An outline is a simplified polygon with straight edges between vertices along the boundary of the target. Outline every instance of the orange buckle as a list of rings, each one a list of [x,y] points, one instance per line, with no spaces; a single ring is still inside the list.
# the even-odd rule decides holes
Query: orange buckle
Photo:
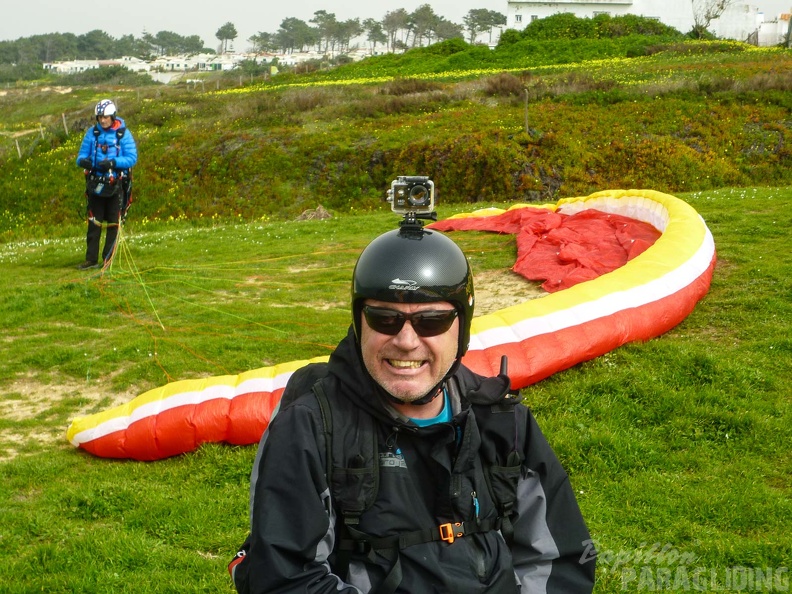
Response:
[[[464,535],[464,531],[461,528],[462,524],[459,522],[453,524],[449,523],[439,525],[439,529],[441,540],[448,542],[449,544],[453,543],[456,537],[461,537]],[[458,530],[458,532],[453,531],[455,526]]]

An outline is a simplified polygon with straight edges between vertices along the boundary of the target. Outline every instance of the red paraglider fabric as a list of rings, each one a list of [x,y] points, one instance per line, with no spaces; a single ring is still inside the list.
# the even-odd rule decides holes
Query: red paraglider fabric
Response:
[[[517,258],[512,270],[530,280],[543,282],[542,288],[548,292],[555,292],[595,278],[620,267],[645,251],[660,237],[661,233],[650,224],[616,214],[608,214],[593,209],[567,215],[542,208],[516,208],[495,216],[448,219],[434,223],[427,227],[440,231],[473,230],[497,232],[504,234],[516,234]]]

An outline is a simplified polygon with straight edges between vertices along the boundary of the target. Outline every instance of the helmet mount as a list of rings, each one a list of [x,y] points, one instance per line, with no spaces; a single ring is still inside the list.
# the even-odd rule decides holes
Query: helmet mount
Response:
[[[417,235],[419,236],[428,232],[423,229],[426,220],[437,221],[437,213],[433,211],[433,212],[424,213],[411,211],[404,214],[402,221],[399,222],[400,232],[405,235]]]

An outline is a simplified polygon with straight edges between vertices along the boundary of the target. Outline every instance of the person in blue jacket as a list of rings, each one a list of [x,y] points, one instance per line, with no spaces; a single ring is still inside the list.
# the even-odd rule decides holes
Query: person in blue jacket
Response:
[[[137,149],[135,141],[122,119],[118,117],[115,102],[104,98],[95,105],[96,124],[86,131],[76,161],[78,166],[84,169],[86,177],[86,192],[88,215],[87,245],[85,261],[77,267],[82,270],[99,267],[108,264],[115,250],[119,227],[128,204],[131,185],[131,168],[137,163]],[[103,221],[108,225],[102,255],[102,264],[98,263]]]

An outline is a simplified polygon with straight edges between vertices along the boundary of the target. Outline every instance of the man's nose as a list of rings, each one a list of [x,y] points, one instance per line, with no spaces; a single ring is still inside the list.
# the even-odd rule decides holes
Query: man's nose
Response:
[[[403,326],[397,335],[395,335],[393,341],[396,345],[405,350],[410,350],[416,347],[420,342],[420,338],[414,329],[410,320],[406,320]]]

